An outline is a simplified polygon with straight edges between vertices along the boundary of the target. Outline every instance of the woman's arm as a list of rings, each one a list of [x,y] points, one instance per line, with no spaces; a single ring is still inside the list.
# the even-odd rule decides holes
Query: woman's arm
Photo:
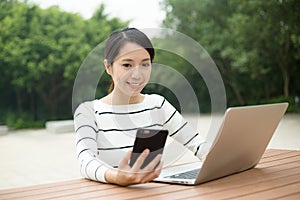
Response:
[[[80,171],[83,177],[93,180],[101,182],[106,182],[104,174],[108,167],[103,161],[99,159],[97,152],[97,141],[96,141],[98,129],[96,121],[94,115],[93,106],[92,102],[85,102],[78,107],[75,112],[74,117],[75,134],[76,144],[77,159],[80,166]]]
[[[164,124],[164,128],[168,129],[169,131],[169,135],[174,139],[183,145],[194,153],[194,155],[200,158],[206,153],[201,151],[201,150],[205,141],[205,139],[192,127],[190,125],[174,107],[167,101],[166,100],[162,108],[164,110],[166,123]]]
[[[129,151],[125,157],[121,160],[117,169],[110,167],[108,167],[106,163],[100,159],[97,153],[97,137],[98,127],[94,116],[94,112],[92,102],[87,102],[80,105],[77,109],[74,115],[74,120],[76,136],[76,144],[77,158],[80,165],[80,171],[82,175],[86,178],[100,182],[116,184],[122,186],[126,186],[134,184],[146,183],[152,180],[157,177],[160,173],[162,168],[162,162],[157,166],[161,159],[161,155],[159,155],[151,162],[145,168],[141,169],[141,167],[149,153],[149,150],[145,150],[137,160],[133,166],[134,167],[129,167],[129,162],[131,155],[131,151]]]

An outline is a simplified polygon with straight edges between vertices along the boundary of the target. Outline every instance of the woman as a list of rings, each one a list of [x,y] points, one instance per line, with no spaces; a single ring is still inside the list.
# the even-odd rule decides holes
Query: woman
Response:
[[[77,108],[74,117],[76,133],[76,142],[77,156],[80,166],[81,174],[88,179],[125,186],[149,182],[159,176],[163,165],[160,161],[162,155],[159,155],[150,163],[145,167],[141,169],[142,165],[150,150],[145,150],[139,157],[132,167],[129,166],[129,162],[136,132],[138,128],[166,129],[169,131],[169,135],[192,151],[196,156],[200,156],[200,148],[204,141],[200,135],[191,129],[187,122],[183,119],[179,112],[162,96],[155,94],[142,94],[141,92],[148,82],[151,74],[152,64],[155,53],[152,45],[148,37],[140,31],[134,28],[128,28],[112,33],[106,43],[104,65],[107,73],[111,76],[112,80],[108,95],[100,99],[83,103]]]

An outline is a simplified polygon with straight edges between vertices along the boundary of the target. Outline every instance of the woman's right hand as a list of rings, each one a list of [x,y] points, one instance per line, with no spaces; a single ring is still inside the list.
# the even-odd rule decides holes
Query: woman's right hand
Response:
[[[136,161],[132,167],[128,164],[132,153],[132,151],[129,151],[125,157],[120,161],[118,169],[110,169],[106,171],[105,176],[107,182],[110,183],[116,184],[122,186],[126,186],[130,185],[137,184],[147,183],[158,177],[161,172],[163,163],[159,161],[161,160],[161,155],[162,154],[160,154],[153,159],[147,166],[142,169],[141,168],[141,167],[145,160],[148,155],[149,155],[150,151],[146,148],[141,154]]]

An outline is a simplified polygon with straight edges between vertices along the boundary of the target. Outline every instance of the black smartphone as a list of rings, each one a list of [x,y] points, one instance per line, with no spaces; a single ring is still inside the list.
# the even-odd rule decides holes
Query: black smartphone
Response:
[[[143,168],[149,164],[158,154],[162,154],[166,141],[168,134],[168,130],[164,130],[146,129],[138,129],[137,132],[132,153],[129,165],[132,167],[141,153],[146,149],[150,149],[150,153],[145,160],[141,168]]]

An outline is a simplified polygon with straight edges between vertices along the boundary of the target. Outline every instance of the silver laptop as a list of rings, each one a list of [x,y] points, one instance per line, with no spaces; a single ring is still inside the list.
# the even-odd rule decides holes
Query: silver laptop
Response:
[[[273,104],[228,108],[225,113],[221,126],[212,146],[211,147],[203,162],[196,162],[188,164],[165,168],[160,175],[160,176],[153,181],[191,185],[196,185],[236,173],[244,171],[255,167],[261,158],[288,106],[288,103],[276,103],[278,104]]]

